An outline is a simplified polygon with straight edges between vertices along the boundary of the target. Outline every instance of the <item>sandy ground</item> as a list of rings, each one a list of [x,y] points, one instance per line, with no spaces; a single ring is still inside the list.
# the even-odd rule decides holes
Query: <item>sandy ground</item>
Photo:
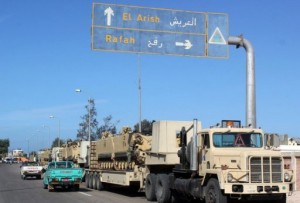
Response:
[[[287,197],[287,203],[300,203],[300,191],[294,191],[292,195]]]

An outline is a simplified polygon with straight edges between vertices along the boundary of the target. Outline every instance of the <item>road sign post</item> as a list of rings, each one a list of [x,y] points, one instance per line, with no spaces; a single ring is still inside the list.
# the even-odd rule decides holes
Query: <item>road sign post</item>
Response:
[[[178,10],[162,9],[144,7],[117,5],[112,4],[94,3],[93,8],[92,39],[92,50],[114,51],[140,53],[159,54],[199,57],[207,57],[228,58],[228,53],[227,39],[228,37],[228,18],[226,14],[183,11]]]

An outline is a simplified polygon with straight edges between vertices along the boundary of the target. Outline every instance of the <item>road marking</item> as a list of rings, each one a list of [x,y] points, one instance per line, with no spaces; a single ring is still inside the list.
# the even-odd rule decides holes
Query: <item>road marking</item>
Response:
[[[93,196],[84,192],[78,192],[78,193],[88,196]]]

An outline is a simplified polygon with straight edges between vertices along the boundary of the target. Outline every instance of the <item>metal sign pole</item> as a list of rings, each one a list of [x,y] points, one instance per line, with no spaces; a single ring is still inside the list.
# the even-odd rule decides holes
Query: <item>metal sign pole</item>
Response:
[[[140,54],[138,54],[138,83],[139,99],[139,130],[140,134],[142,131],[141,120],[142,114],[141,116],[142,112],[142,103],[141,98],[142,100],[141,85],[141,71],[140,58]]]
[[[247,56],[246,68],[247,68],[246,95],[246,124],[247,126],[256,127],[256,101],[255,80],[255,67],[254,50],[250,42],[241,36],[237,37],[231,37],[231,35],[228,39],[228,44],[231,45],[236,45],[238,49],[241,45],[245,48]]]

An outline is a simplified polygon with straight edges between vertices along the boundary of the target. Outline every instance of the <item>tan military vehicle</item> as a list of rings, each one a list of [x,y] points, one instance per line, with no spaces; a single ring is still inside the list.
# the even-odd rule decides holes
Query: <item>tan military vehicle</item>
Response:
[[[38,160],[40,165],[43,166],[47,166],[49,162],[53,161],[52,160],[51,155],[52,152],[51,151],[53,150],[49,149],[44,149],[40,151],[39,154],[39,160]]]
[[[220,124],[203,130],[198,120],[192,122],[172,121],[160,121],[153,124],[153,136],[145,136],[138,133],[133,133],[126,129],[119,135],[108,135],[101,140],[92,142],[90,155],[91,161],[90,167],[86,172],[86,181],[87,187],[99,190],[103,189],[105,184],[113,184],[129,186],[145,191],[146,198],[150,201],[156,200],[160,203],[183,201],[183,199],[201,199],[208,203],[227,203],[229,199],[250,200],[270,200],[277,203],[286,203],[286,195],[292,190],[293,176],[293,171],[284,168],[284,162],[280,152],[269,150],[264,143],[264,135],[261,129],[242,127],[239,121],[224,121]]]
[[[68,161],[72,161],[80,167],[83,168],[87,168],[88,164],[87,158],[88,156],[89,141],[79,140],[75,140],[77,141],[69,141],[60,148],[59,149],[59,153],[58,155],[60,160]]]

